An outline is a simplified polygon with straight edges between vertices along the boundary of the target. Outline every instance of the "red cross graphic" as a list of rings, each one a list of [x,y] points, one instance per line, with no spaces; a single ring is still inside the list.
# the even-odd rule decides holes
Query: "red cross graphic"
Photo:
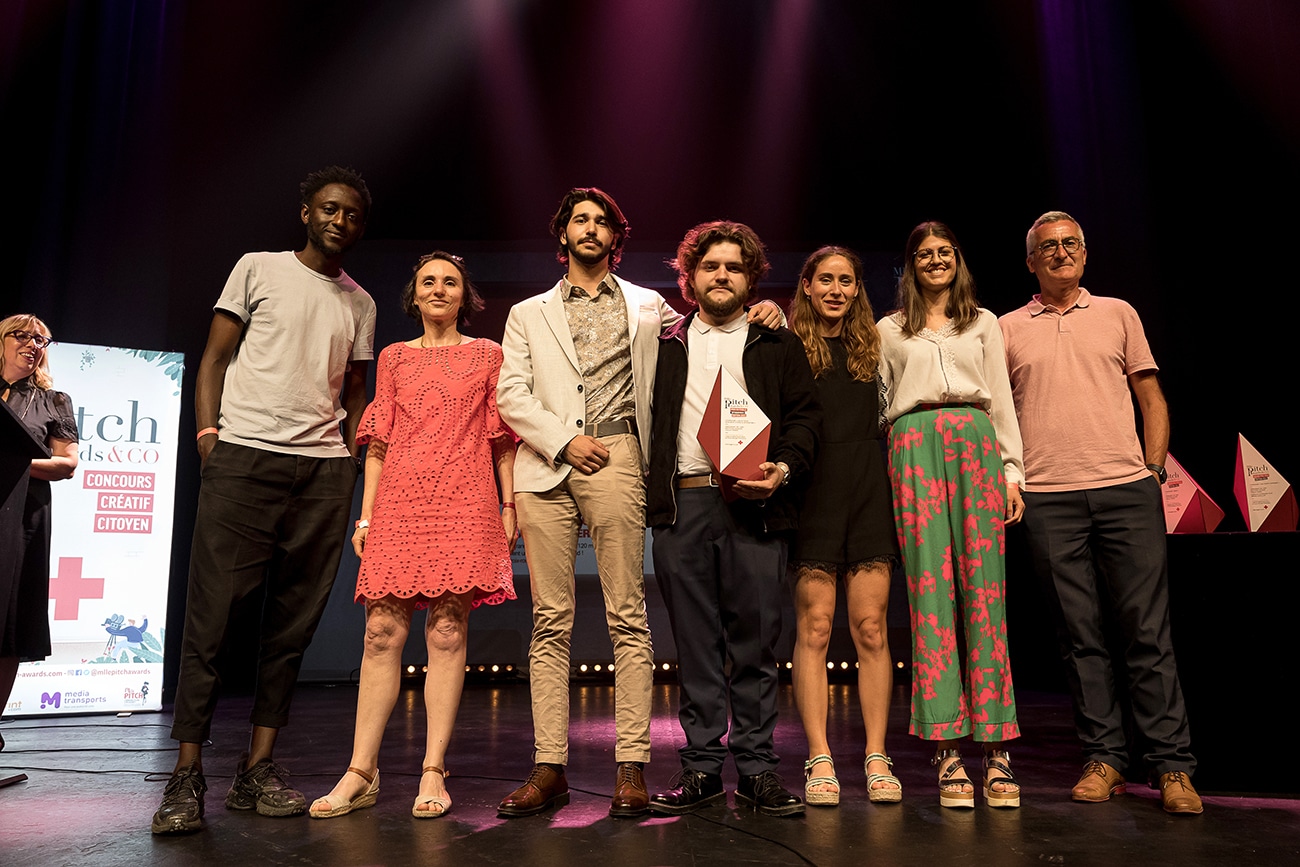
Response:
[[[55,600],[54,620],[77,620],[79,612],[79,600],[84,599],[103,599],[104,578],[82,578],[82,558],[73,558],[59,557],[58,574],[51,576],[49,598]]]

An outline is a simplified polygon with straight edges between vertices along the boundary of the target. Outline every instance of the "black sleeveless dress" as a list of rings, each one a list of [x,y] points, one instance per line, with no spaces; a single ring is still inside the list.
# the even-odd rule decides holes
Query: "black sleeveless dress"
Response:
[[[833,365],[815,381],[823,410],[822,437],[794,544],[790,553],[790,561],[848,566],[880,558],[898,558],[898,543],[882,441],[879,383],[877,377],[866,383],[852,378],[847,367],[847,353],[839,338],[827,338]]]

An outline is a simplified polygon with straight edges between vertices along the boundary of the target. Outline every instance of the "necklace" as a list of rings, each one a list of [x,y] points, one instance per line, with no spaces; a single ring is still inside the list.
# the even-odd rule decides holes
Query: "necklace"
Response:
[[[24,420],[33,403],[37,389],[29,384],[29,387],[26,389],[28,396],[27,400],[20,415],[19,416],[20,420]],[[11,383],[9,387],[5,392],[6,396],[6,403],[8,403],[10,398],[14,398],[16,383]]]
[[[455,342],[437,343],[431,344],[426,342],[427,339],[427,335],[422,335],[419,342],[420,348],[431,348],[447,346],[453,346],[460,345],[463,339],[462,335],[457,333]]]

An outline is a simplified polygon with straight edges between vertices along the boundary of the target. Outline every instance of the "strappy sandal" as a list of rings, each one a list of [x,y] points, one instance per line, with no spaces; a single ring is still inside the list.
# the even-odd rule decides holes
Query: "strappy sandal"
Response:
[[[984,797],[991,808],[1018,808],[1020,804],[1020,787],[1009,765],[1009,751],[1000,748],[986,749],[983,764],[984,768],[983,791]],[[1003,783],[1014,788],[1002,791],[995,790],[990,787],[997,783]],[[1001,776],[990,778],[990,771],[997,771]]]
[[[902,796],[901,783],[897,777],[891,774],[870,773],[869,766],[872,761],[883,761],[892,771],[893,763],[891,757],[878,753],[873,753],[866,756],[864,763],[864,770],[867,780],[869,802],[900,802]],[[882,788],[874,787],[877,782],[890,784]]]
[[[821,753],[805,762],[805,798],[807,804],[817,806],[838,806],[840,795],[840,784],[833,771],[834,767],[832,757]],[[812,768],[816,765],[823,762],[831,765],[832,771],[831,775],[811,776]],[[813,786],[831,785],[835,787],[834,791],[814,791]]]
[[[965,770],[958,749],[943,749],[936,752],[931,764],[941,769],[939,776],[940,805],[944,808],[972,808],[976,805],[973,785],[968,778],[956,778],[956,774]],[[946,771],[942,770],[942,763],[949,759],[953,760]],[[968,785],[973,789],[969,792],[961,791],[961,787]],[[956,787],[955,792],[951,787]]]
[[[334,795],[327,795],[317,799],[309,811],[309,817],[316,819],[325,819],[345,815],[353,811],[375,806],[379,790],[379,774],[378,770],[371,774],[357,767],[349,766],[347,771],[360,777],[370,785],[365,792],[350,800]],[[314,805],[322,801],[329,805],[329,809],[318,811]]]
[[[416,798],[412,810],[412,815],[416,818],[421,819],[438,818],[446,815],[450,810],[452,803],[450,798],[446,796],[421,796]],[[448,771],[436,766],[425,766],[422,770],[422,774],[437,773],[445,780],[449,775]],[[420,807],[430,803],[440,809],[430,809],[421,810]]]

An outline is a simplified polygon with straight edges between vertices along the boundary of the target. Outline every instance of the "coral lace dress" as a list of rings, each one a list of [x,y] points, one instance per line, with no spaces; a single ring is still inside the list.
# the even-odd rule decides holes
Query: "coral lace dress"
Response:
[[[500,419],[496,403],[496,384],[502,360],[501,346],[489,340],[477,339],[454,346],[414,348],[398,342],[385,348],[379,356],[375,398],[363,415],[356,438],[361,445],[377,439],[389,445],[377,491],[356,591],[356,601],[393,595],[402,598],[423,597],[416,607],[427,607],[427,599],[446,593],[475,592],[474,607],[515,599],[510,554],[499,510],[492,446],[493,439],[513,436]]]

